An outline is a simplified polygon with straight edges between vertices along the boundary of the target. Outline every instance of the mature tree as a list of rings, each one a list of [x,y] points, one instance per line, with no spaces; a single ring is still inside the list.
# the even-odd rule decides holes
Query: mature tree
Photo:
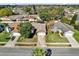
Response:
[[[39,14],[41,15],[39,15],[42,20],[44,21],[48,21],[50,16],[47,12],[43,13],[45,12],[41,13]]]
[[[49,12],[49,9],[45,8],[46,9],[41,9],[39,12],[39,14],[40,18],[44,21],[48,21],[49,20],[51,16]]]
[[[23,37],[26,38],[30,37],[31,33],[32,26],[31,23],[27,22],[25,23],[21,23],[20,26],[20,32]]]
[[[63,16],[61,18],[61,22],[69,24],[70,22],[71,21],[67,18]]]
[[[22,8],[25,12],[29,12],[33,9],[30,7],[29,7],[26,6]]]
[[[61,16],[63,12],[63,7],[62,9],[59,5],[59,7],[53,7],[49,12],[51,16],[51,19],[54,19],[60,15]]]
[[[63,8],[60,8],[56,7],[58,8],[52,7],[50,8],[46,8],[42,9],[39,11],[39,15],[41,19],[46,21],[49,20],[53,20],[58,16],[60,15],[60,17],[63,11]]]
[[[0,16],[7,16],[12,15],[12,10],[9,8],[4,8],[0,10]]]
[[[73,14],[75,15],[73,16],[71,22],[70,23],[71,25],[75,25],[76,17],[77,19],[77,14]]]

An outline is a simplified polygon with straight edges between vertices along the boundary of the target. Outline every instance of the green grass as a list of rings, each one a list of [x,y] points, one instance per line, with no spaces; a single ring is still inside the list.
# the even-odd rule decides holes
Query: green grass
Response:
[[[75,34],[74,32],[74,37],[79,43],[79,31],[75,30],[74,29]]]
[[[33,38],[28,38],[20,37],[17,42],[37,42],[37,36],[35,34]]]
[[[8,33],[4,31],[5,32],[0,33],[0,42],[7,42],[10,38],[10,33]]]
[[[48,35],[47,33],[46,40],[47,42],[60,43],[67,43],[68,41],[65,37],[61,38],[63,37],[60,37],[58,33],[49,33]]]

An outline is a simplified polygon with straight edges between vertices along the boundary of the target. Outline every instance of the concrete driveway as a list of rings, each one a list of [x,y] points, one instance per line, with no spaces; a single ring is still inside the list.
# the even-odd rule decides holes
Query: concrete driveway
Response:
[[[3,46],[5,47],[14,47],[19,37],[17,35],[16,38],[12,41],[11,39],[7,42],[8,43]]]

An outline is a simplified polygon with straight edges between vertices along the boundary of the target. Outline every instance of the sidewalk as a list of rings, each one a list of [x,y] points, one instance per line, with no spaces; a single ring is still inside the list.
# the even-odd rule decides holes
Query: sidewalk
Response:
[[[72,47],[79,47],[79,43],[77,42],[73,36],[66,35],[65,37],[67,38]]]

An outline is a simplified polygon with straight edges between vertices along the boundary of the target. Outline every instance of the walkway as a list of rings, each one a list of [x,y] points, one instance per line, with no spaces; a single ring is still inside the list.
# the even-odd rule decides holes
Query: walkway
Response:
[[[72,47],[79,47],[79,43],[77,42],[73,36],[69,35],[65,35],[65,36],[68,40]]]
[[[12,42],[11,38],[7,43],[7,44],[3,46],[5,47],[14,47],[16,43],[16,41],[17,41],[19,37],[17,36]]]

